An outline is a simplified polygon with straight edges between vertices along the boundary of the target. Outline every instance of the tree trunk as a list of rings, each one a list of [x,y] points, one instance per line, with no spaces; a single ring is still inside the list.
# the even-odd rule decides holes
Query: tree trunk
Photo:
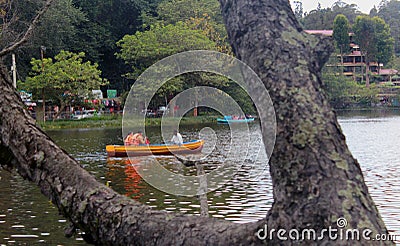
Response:
[[[256,71],[271,94],[277,115],[277,136],[275,149],[270,161],[270,168],[274,189],[274,204],[264,221],[240,225],[221,220],[155,211],[146,206],[119,194],[99,183],[72,158],[57,146],[40,130],[24,108],[18,95],[12,87],[7,71],[2,66],[0,74],[0,163],[4,166],[15,168],[21,176],[36,183],[44,194],[57,206],[59,210],[73,225],[68,234],[79,228],[85,232],[87,241],[107,245],[235,245],[262,244],[256,235],[263,229],[266,221],[269,229],[298,229],[311,228],[317,230],[336,226],[336,220],[344,216],[349,222],[349,228],[367,228],[376,233],[388,233],[367,190],[359,165],[349,152],[335,115],[329,106],[325,94],[321,88],[320,70],[332,51],[332,47],[325,39],[313,37],[303,33],[292,12],[288,0],[220,0],[228,32],[235,54]],[[274,236],[270,244],[299,244],[310,245],[310,241],[280,241]],[[379,241],[334,241],[339,244],[380,244]],[[262,132],[267,133],[266,115],[261,111]],[[317,244],[330,240],[327,236]]]
[[[344,61],[343,56],[343,49],[341,45],[340,49],[340,53],[341,65],[341,75],[345,74],[344,73],[344,63],[343,59]]]
[[[370,79],[369,75],[370,67],[369,61],[367,61],[366,64],[366,87],[369,88],[370,86]]]
[[[57,111],[55,115],[54,116],[53,121],[54,123],[57,118],[58,120],[58,118],[62,113],[65,109],[68,104],[70,104],[70,101],[65,102],[65,101],[62,100],[62,98],[59,98],[60,102],[60,106],[58,110],[58,113]]]
[[[319,231],[331,227],[337,228],[336,221],[340,218],[344,218],[350,223],[345,229],[369,229],[376,233],[388,233],[376,207],[368,192],[360,167],[349,151],[337,119],[328,102],[327,97],[322,88],[321,70],[333,49],[333,45],[327,38],[307,35],[300,27],[286,0],[266,0],[262,1],[234,0],[220,0],[225,23],[233,50],[237,57],[250,66],[260,77],[272,97],[277,117],[277,128],[276,143],[270,161],[270,170],[273,183],[273,191],[274,203],[267,216],[268,228],[277,230],[281,228],[288,230],[295,228],[299,229],[312,228]],[[371,241],[351,241],[352,245],[362,245],[375,243]],[[262,132],[267,132],[268,124],[261,119]],[[270,241],[274,243],[283,243],[275,237]],[[342,241],[342,245],[350,242]],[[330,239],[325,236],[324,241]]]

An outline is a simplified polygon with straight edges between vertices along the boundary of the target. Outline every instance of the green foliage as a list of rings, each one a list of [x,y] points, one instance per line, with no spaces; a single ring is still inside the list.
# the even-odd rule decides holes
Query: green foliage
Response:
[[[62,49],[72,50],[77,44],[77,39],[79,36],[78,26],[86,20],[84,13],[79,9],[74,6],[71,0],[56,0],[42,18],[35,31],[24,47],[16,51],[18,66],[18,74],[22,77],[26,77],[30,70],[30,61],[32,57],[39,57],[40,53],[40,46],[46,47],[46,51],[45,56],[52,57]],[[7,25],[7,31],[2,34],[2,43],[5,45],[15,41],[17,37],[27,30],[29,24],[36,13],[42,7],[43,1],[34,0],[32,1],[21,1],[8,1],[9,7],[7,18],[1,19],[2,24],[8,21],[10,21]]]
[[[386,24],[384,20],[379,17],[373,17],[374,22],[375,20],[376,38],[376,43],[378,51],[376,55],[376,60],[380,63],[386,64],[387,63],[391,60],[394,53],[394,38],[391,36],[390,29],[389,25]]]
[[[236,101],[242,110],[245,114],[256,114],[257,112],[254,104],[250,97],[245,90],[236,83],[231,82],[226,88],[225,91],[226,92]]]
[[[386,65],[387,67],[398,70],[399,72],[400,70],[400,57],[396,56],[394,56],[391,61],[387,64]]]
[[[371,106],[372,104],[377,102],[376,94],[380,91],[378,89],[374,84],[370,88],[366,88],[365,85],[359,84],[352,79],[352,78],[341,75],[339,76],[335,73],[323,73],[324,88],[328,96],[328,98],[332,106],[337,109],[340,109],[357,106]]]
[[[40,46],[46,47],[45,57],[53,57],[62,50],[68,50],[74,52],[85,52],[87,58],[99,64],[104,76],[115,83],[120,82],[121,74],[126,72],[127,66],[114,55],[117,50],[115,43],[126,34],[131,34],[140,29],[142,25],[140,12],[154,10],[161,0],[57,0],[42,19],[34,34],[23,48],[17,51],[18,73],[21,78],[28,76],[30,69],[30,61],[32,57],[38,58],[40,54]],[[4,3],[7,13],[0,13],[5,18],[0,18],[0,22],[9,21],[7,32],[2,33],[2,45],[7,45],[14,41],[22,32],[26,31],[28,25],[45,1],[40,0],[13,0]],[[113,85],[116,87],[121,85]]]
[[[133,35],[126,35],[116,44],[121,48],[121,52],[116,54],[118,58],[122,59],[132,67],[133,71],[130,75],[131,78],[135,78],[142,71],[157,61],[163,58],[176,53],[190,50],[207,49],[215,49],[215,43],[210,40],[199,30],[193,30],[184,23],[179,22],[174,25],[170,24],[166,25],[160,24],[153,25],[150,30],[142,32],[137,32]]]
[[[227,35],[220,11],[218,0],[164,0],[157,7],[154,15],[148,14],[141,14],[147,29],[143,32],[138,32],[134,35],[125,36],[118,44],[121,48],[121,53],[116,55],[132,67],[133,72],[127,75],[130,78],[136,78],[143,70],[157,61],[167,56],[183,51],[195,49],[201,49],[216,50],[227,53],[231,52],[230,47],[227,42]],[[157,92],[157,97],[152,99],[151,105],[156,106],[156,105],[165,104],[164,101],[171,98],[180,91],[200,85],[206,85],[224,89],[228,86],[228,80],[217,75],[205,73],[190,73],[175,78],[162,86]],[[143,92],[147,89],[143,87]]]
[[[184,82],[184,76],[181,76],[173,78],[162,86],[161,87],[158,91],[158,94],[163,97],[167,97],[172,95],[178,92],[182,91]]]
[[[126,35],[116,44],[121,48],[121,52],[116,54],[118,58],[123,59],[126,63],[130,65],[133,71],[126,76],[129,78],[134,79],[143,71],[148,67],[165,57],[184,51],[204,49],[211,50],[216,49],[216,44],[199,30],[193,30],[186,24],[182,22],[178,22],[175,24],[170,24],[166,25],[162,24],[156,24],[151,27],[150,30],[142,32],[137,32],[133,35]],[[162,98],[168,97],[181,90],[185,81],[186,84],[187,79],[179,78],[175,78],[164,85],[157,93],[158,96]],[[147,87],[142,89],[146,91]]]
[[[333,25],[335,17],[339,14],[345,15],[349,21],[351,25],[355,19],[358,15],[362,14],[358,9],[357,5],[353,4],[347,4],[340,1],[336,1],[331,8],[318,8],[309,12],[310,13],[305,13],[302,22],[305,29],[314,30],[329,30],[333,29]]]
[[[108,62],[115,52],[116,49],[115,42],[128,33],[132,33],[138,30],[141,26],[140,13],[151,8],[155,8],[157,0],[151,0],[147,1],[141,0],[74,0],[74,4],[82,10],[86,14],[88,21],[79,26],[80,35],[78,45],[81,51],[85,51],[91,59],[95,58],[95,61],[107,63],[108,65],[112,65],[114,61]]]
[[[127,34],[131,34],[142,28],[142,21],[140,15],[143,11],[148,11],[155,9],[160,0],[73,0],[75,6],[79,7],[86,15],[88,21],[79,25],[79,33],[73,51],[77,52],[84,51],[89,59],[98,63],[103,75],[109,79],[111,84],[109,88],[114,88],[121,91],[126,85],[121,82],[121,75],[128,72],[129,67],[124,64],[122,60],[118,59],[114,55],[118,49],[115,43]]]
[[[206,14],[211,17],[211,21],[215,23],[223,24],[222,16],[220,10],[219,2],[216,0],[195,0],[197,1],[189,0],[165,0],[160,3],[157,8],[158,19],[161,20],[166,24],[174,24],[178,22],[184,22],[192,18],[198,18],[203,16]]]
[[[337,46],[341,52],[341,54],[345,53],[349,48],[350,39],[349,38],[349,22],[346,16],[342,14],[338,14],[335,18],[334,20],[333,27],[333,37]]]
[[[48,56],[53,56],[65,48],[73,48],[76,44],[75,40],[79,37],[78,30],[79,25],[87,20],[83,12],[74,6],[72,0],[58,0],[46,14],[40,24],[32,41],[37,47],[44,46],[46,47],[46,52]]]
[[[354,24],[357,16],[363,15],[358,9],[357,5],[353,4],[347,4],[341,1],[336,1],[331,8],[319,8],[304,14],[304,16],[300,21],[303,25],[305,29],[310,29],[323,30],[334,29],[334,18],[339,14],[345,15],[349,22],[350,26]],[[400,54],[400,1],[396,0],[384,0],[379,4],[378,9],[374,7],[369,14],[370,17],[379,17],[384,20],[390,28],[389,32],[393,40],[388,42],[384,41],[386,44],[380,44],[383,48],[380,50],[386,53],[381,55],[380,63],[387,63],[389,55],[391,49],[393,49],[396,54]],[[386,33],[387,31],[387,26],[382,29]],[[390,42],[394,42],[393,48],[391,48]],[[384,37],[378,40],[388,40]],[[387,36],[386,34],[382,35]]]
[[[382,1],[380,5],[379,6],[379,10],[376,14],[376,16],[378,16],[384,20],[390,27],[391,36],[394,38],[394,49],[396,54],[400,54],[400,14],[399,16],[400,8],[400,2],[396,0],[393,0],[389,1]]]
[[[366,62],[377,61],[381,63],[385,63],[389,62],[393,55],[393,47],[394,41],[390,34],[390,29],[388,25],[384,21],[384,20],[378,17],[370,17],[365,15],[363,16],[359,16],[357,17],[353,26],[354,36],[355,41],[360,47],[361,51],[365,54]]]
[[[86,55],[82,52],[78,54],[66,51],[62,51],[53,58],[55,59],[47,58],[41,60],[33,58],[31,62],[32,67],[32,71],[29,77],[26,78],[25,82],[19,84],[23,90],[35,92],[37,99],[41,90],[44,89],[47,97],[51,96],[60,103],[62,107],[70,103],[74,98],[81,97],[88,97],[93,89],[99,89],[100,85],[104,85],[108,82],[100,77],[101,73],[97,64],[92,64],[88,61],[84,63],[83,59]]]
[[[174,24],[181,22],[187,24],[192,29],[197,30],[201,30],[203,34],[216,43],[217,49],[222,52],[229,53],[231,52],[227,39],[227,35],[220,9],[219,1],[215,0],[164,0],[156,7],[156,17],[143,14],[142,17],[146,27],[149,27],[158,24],[165,24],[163,25]]]

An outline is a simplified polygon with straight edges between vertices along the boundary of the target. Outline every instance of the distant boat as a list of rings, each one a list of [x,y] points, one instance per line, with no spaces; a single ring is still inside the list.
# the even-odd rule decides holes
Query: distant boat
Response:
[[[108,157],[122,157],[133,156],[156,155],[161,155],[184,154],[191,154],[200,152],[202,149],[204,144],[204,140],[193,140],[188,142],[184,142],[181,146],[177,145],[169,144],[159,144],[143,145],[135,146],[113,145],[107,145],[106,149]]]
[[[217,123],[221,123],[225,124],[232,123],[246,123],[254,121],[254,119],[253,117],[247,118],[242,118],[236,119],[231,116],[224,116],[224,118],[217,118]]]

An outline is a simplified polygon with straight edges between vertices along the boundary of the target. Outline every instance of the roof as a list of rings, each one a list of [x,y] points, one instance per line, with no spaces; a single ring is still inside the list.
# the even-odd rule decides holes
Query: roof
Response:
[[[393,75],[398,73],[398,70],[394,69],[380,69],[379,74],[382,75]]]
[[[333,34],[333,30],[305,30],[306,33],[311,34],[319,34],[328,36],[332,36]]]
[[[333,30],[304,30],[306,33],[311,34],[316,34],[328,36],[333,36]],[[350,31],[349,36],[353,36],[355,34],[351,32]]]

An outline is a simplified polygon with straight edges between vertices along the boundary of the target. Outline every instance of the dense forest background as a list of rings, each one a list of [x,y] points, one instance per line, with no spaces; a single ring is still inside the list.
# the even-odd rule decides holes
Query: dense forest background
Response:
[[[125,95],[139,74],[152,64],[162,58],[182,51],[196,49],[211,49],[231,54],[231,50],[227,42],[227,36],[217,0],[58,0],[41,22],[32,39],[22,48],[16,52],[17,62],[18,80],[22,82],[32,75],[32,59],[53,58],[63,50],[76,53],[84,52],[86,60],[98,65],[98,69],[102,72],[101,76],[108,81],[100,88],[104,91],[108,89],[116,89],[119,95]],[[361,15],[377,16],[383,19],[390,27],[390,33],[394,40],[394,56],[387,65],[400,71],[400,60],[395,56],[400,54],[400,2],[396,0],[388,1],[384,0],[368,13],[361,13],[358,9],[357,5],[349,4],[339,0],[328,8],[318,8],[307,13],[303,12],[301,1],[296,1],[294,11],[304,29],[333,29],[334,18],[339,14],[344,14],[352,25],[357,17]],[[161,102],[170,98],[176,93],[196,84],[211,84],[235,96],[241,106],[250,110],[252,104],[238,86],[220,77],[208,74],[192,74],[173,80],[161,89],[158,95]],[[34,9],[39,9],[42,1],[10,0],[2,4],[1,20],[3,25],[8,25],[8,32],[2,32],[4,43],[0,45],[4,47],[12,40],[16,39],[33,17]]]

